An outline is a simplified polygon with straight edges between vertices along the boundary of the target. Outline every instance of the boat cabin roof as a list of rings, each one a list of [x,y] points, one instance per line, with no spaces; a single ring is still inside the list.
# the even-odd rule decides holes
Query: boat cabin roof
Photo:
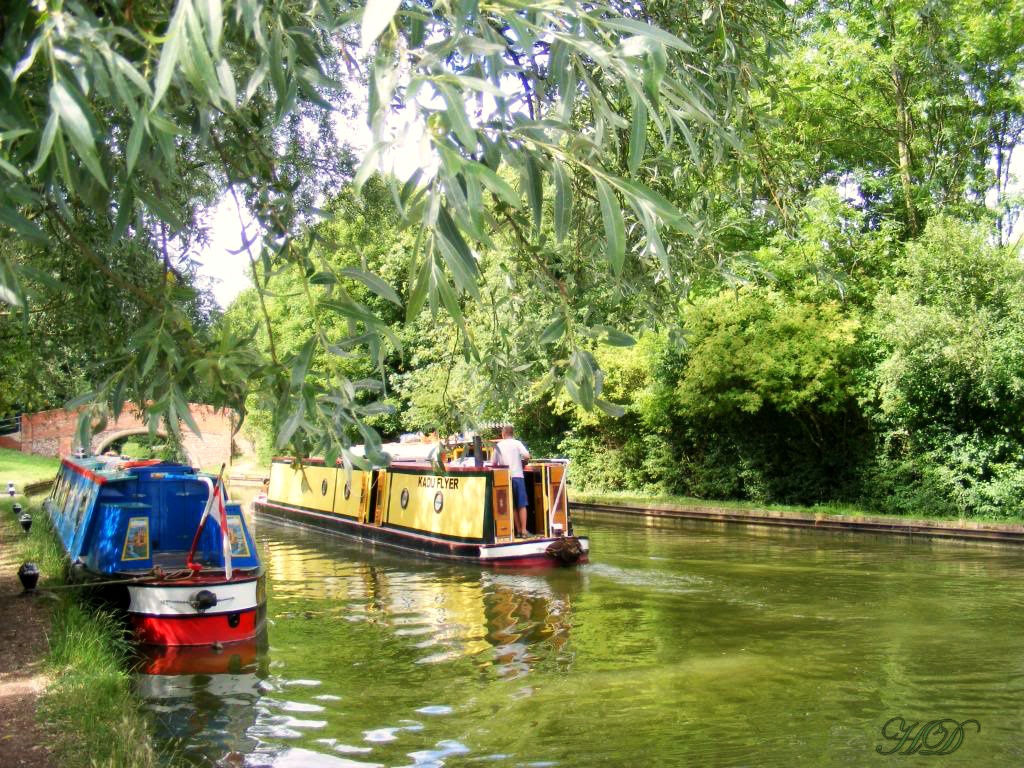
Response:
[[[150,477],[157,480],[161,474],[172,473],[177,475],[188,474],[197,474],[195,469],[190,466],[156,459],[148,460],[140,460],[124,459],[119,457],[98,456],[79,458],[66,458],[62,460],[62,466],[100,485],[116,481]]]

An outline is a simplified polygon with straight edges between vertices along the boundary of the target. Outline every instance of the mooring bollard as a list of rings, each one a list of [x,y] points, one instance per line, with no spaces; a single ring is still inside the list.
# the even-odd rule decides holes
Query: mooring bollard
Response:
[[[32,516],[28,513],[22,513],[19,518],[19,522],[24,532],[27,533],[30,531],[32,524]]]
[[[12,497],[16,495],[15,485],[13,481],[7,481],[7,492],[10,497]]]
[[[28,593],[34,591],[40,575],[39,567],[34,562],[25,562],[20,567],[17,574],[25,592]]]
[[[19,516],[23,510],[23,506],[18,503],[13,503],[12,510],[15,516]]]

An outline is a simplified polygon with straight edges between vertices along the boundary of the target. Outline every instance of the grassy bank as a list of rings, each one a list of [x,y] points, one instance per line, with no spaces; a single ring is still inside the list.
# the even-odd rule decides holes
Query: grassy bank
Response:
[[[0,526],[18,527],[10,508],[14,501],[22,503],[33,516],[34,523],[30,534],[18,536],[19,561],[31,560],[39,566],[42,573],[39,589],[55,588],[36,599],[49,598],[51,625],[48,640],[49,646],[48,671],[51,682],[42,697],[37,715],[51,739],[57,764],[69,768],[119,768],[126,766],[148,768],[162,764],[150,741],[147,720],[132,692],[132,680],[129,672],[131,648],[121,623],[110,612],[90,606],[79,589],[62,589],[64,568],[62,554],[52,529],[39,504],[28,503],[23,497],[5,497],[0,500]],[[2,472],[9,467],[0,463],[0,478],[9,477]],[[23,481],[12,475],[19,485]]]
[[[27,484],[47,480],[52,480],[55,476],[60,465],[60,460],[56,458],[37,456],[21,453],[12,449],[0,448],[0,482],[5,490],[8,481],[14,481],[19,491]]]
[[[994,523],[1009,525],[1024,525],[1024,518],[1018,516],[996,517],[975,516],[968,518],[938,515],[922,514],[912,517],[908,516],[888,515],[850,505],[819,505],[808,507],[735,501],[720,501],[668,495],[647,495],[634,493],[597,492],[574,490],[569,494],[572,501],[580,503],[599,503],[657,507],[662,506],[677,507],[687,509],[703,509],[712,508],[754,512],[759,511],[786,512],[813,515],[833,515],[842,517],[886,519],[906,521],[917,520],[932,522]]]

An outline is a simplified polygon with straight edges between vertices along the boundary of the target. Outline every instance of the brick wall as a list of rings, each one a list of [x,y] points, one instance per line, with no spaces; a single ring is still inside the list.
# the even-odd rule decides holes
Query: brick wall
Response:
[[[198,466],[210,466],[230,461],[233,412],[226,410],[217,410],[205,405],[192,404],[189,408],[202,436],[196,436],[186,426],[182,427],[183,445],[191,463]],[[23,453],[61,457],[73,453],[78,413],[58,409],[22,415],[21,449]],[[146,427],[136,413],[127,409],[115,422],[110,422],[103,431],[94,435],[90,449],[96,450],[110,442],[113,437],[146,433]]]

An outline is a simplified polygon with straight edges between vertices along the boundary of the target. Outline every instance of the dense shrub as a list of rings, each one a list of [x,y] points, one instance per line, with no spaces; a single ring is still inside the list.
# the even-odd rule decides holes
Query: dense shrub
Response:
[[[879,359],[874,371],[874,400],[868,404],[882,448],[866,477],[867,498],[886,511],[999,517],[1024,514],[1024,318],[1024,268],[1014,254],[989,242],[985,230],[942,217],[931,221],[921,239],[908,246],[894,290],[879,297],[872,335]]]

